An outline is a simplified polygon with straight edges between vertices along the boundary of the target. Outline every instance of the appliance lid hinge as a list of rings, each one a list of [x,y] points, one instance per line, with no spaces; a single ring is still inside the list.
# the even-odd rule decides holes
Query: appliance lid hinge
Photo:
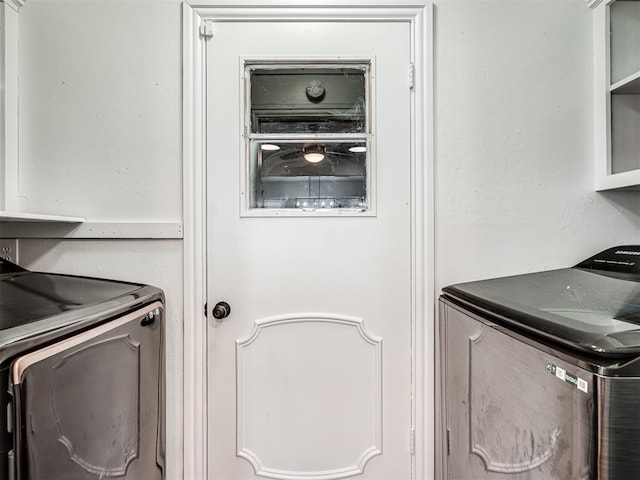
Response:
[[[410,455],[415,455],[415,429],[413,426],[410,430]]]
[[[412,90],[414,89],[415,81],[415,67],[414,63],[410,63],[409,66],[409,89]]]
[[[200,36],[206,39],[211,38],[214,36],[213,27],[213,22],[210,20],[204,20],[201,24],[199,28],[199,30]]]

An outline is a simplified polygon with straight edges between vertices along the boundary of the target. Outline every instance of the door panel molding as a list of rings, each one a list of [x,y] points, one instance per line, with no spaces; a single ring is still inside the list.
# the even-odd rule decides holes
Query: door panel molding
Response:
[[[248,336],[237,340],[237,344],[240,348],[247,347],[257,339],[261,332],[268,328],[287,324],[314,323],[332,323],[339,324],[355,328],[364,341],[375,346],[381,344],[382,339],[366,331],[363,318],[326,313],[295,313],[293,314],[272,316],[261,319],[255,320],[253,329]]]
[[[327,471],[307,472],[280,470],[263,466],[257,456],[252,452],[248,450],[244,450],[239,456],[248,460],[252,465],[256,474],[263,477],[281,480],[298,480],[302,478],[314,480],[332,480],[350,477],[364,473],[364,468],[367,462],[372,458],[381,453],[376,447],[371,447],[366,451],[362,455],[358,460],[357,464],[346,468]]]
[[[301,313],[276,316],[255,320],[252,330],[247,336],[236,341],[236,376],[238,411],[237,424],[237,455],[250,463],[257,475],[277,479],[304,479],[327,480],[345,478],[363,473],[367,462],[382,452],[382,339],[368,332],[362,318],[322,313]],[[273,442],[272,432],[291,420],[292,414],[300,416],[298,436],[290,439],[291,445],[279,446],[289,452],[296,450],[295,458],[280,459],[281,464],[277,466],[263,455]],[[336,421],[321,412],[335,405],[334,392],[326,392],[320,383],[315,382],[315,373],[321,374],[330,370],[337,384],[342,385],[341,404],[346,408]],[[334,459],[334,468],[314,468],[312,459],[326,457],[337,440],[341,443],[340,459]],[[267,386],[278,382],[284,378],[289,380],[281,395],[268,395],[268,388],[255,388],[255,384]],[[349,438],[357,436],[356,429],[349,429],[345,419],[369,426],[366,438]],[[291,364],[305,364],[305,376],[292,381],[287,367]],[[306,470],[285,463],[292,460],[297,464],[306,463]],[[267,438],[260,439],[260,432],[267,434]]]
[[[413,66],[411,171],[412,177],[412,229],[411,233],[412,267],[412,343],[413,357],[412,380],[414,392],[412,399],[412,420],[416,433],[415,439],[414,478],[434,478],[434,363],[435,336],[434,221],[433,98],[433,0],[413,0],[403,7],[388,1],[352,0],[349,5],[328,3],[321,5],[302,0],[295,4],[285,0],[275,2],[240,0],[232,7],[220,5],[214,0],[186,0],[183,4],[183,145],[184,297],[184,394],[183,401],[184,439],[183,478],[203,479],[207,477],[207,320],[203,312],[206,296],[206,161],[205,108],[206,42],[215,39],[200,36],[200,26],[205,19],[231,22],[288,20],[320,21],[335,20],[360,22],[385,21],[409,22],[411,29],[411,53]]]

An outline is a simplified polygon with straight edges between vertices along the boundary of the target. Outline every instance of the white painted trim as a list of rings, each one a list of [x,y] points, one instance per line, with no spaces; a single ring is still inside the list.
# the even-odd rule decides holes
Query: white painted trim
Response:
[[[318,55],[304,57],[292,56],[240,56],[239,68],[240,91],[245,92],[241,97],[239,112],[239,128],[242,133],[239,143],[239,149],[241,153],[240,172],[241,211],[239,216],[247,218],[286,217],[377,217],[377,181],[376,114],[375,103],[371,100],[376,98],[376,56],[371,54],[357,57],[345,55],[339,57]],[[311,133],[295,134],[251,134],[247,123],[251,117],[246,100],[246,94],[248,86],[247,69],[252,67],[273,66],[287,67],[294,64],[299,65],[311,64],[316,65],[321,64],[328,67],[341,66],[348,66],[356,68],[368,66],[367,85],[367,129],[366,133],[346,134],[315,134]],[[309,139],[330,142],[343,142],[366,141],[368,146],[368,153],[366,163],[366,181],[367,203],[366,208],[315,209],[251,208],[249,169],[250,157],[246,143],[247,139],[267,139],[274,142],[278,137],[285,143],[305,142]]]
[[[277,5],[267,5],[265,6],[252,6],[244,8],[220,6],[199,7],[198,11],[203,18],[223,22],[262,21],[266,22],[273,21],[349,21],[357,18],[372,21],[412,21],[423,9],[418,7],[378,6],[363,8],[355,8],[343,5],[329,6],[322,5],[316,6],[291,6],[281,7]]]
[[[435,332],[434,205],[433,64],[433,2],[429,0],[409,0],[400,6],[390,1],[352,0],[346,5],[336,0],[319,3],[305,2],[301,0],[235,0],[232,6],[216,1],[199,1],[185,0],[183,7],[183,79],[184,101],[183,105],[184,217],[185,326],[184,337],[184,479],[207,479],[207,378],[206,323],[201,310],[206,297],[206,210],[205,186],[203,182],[206,178],[204,98],[205,75],[204,40],[198,35],[199,23],[204,19],[221,21],[320,20],[404,21],[411,22],[413,39],[413,62],[415,66],[416,86],[412,91],[413,106],[412,187],[413,216],[412,245],[412,326],[414,330],[414,351],[412,420],[416,429],[416,454],[413,459],[413,479],[434,479],[435,419]]]
[[[609,96],[610,75],[608,66],[609,44],[609,22],[608,9],[604,7],[594,10],[593,16],[594,86],[594,178],[594,185],[596,190],[600,190],[600,183],[609,176],[610,153],[609,134],[610,123]]]
[[[0,237],[13,238],[88,239],[183,239],[182,224],[178,222],[85,222],[81,219],[84,223],[68,220],[58,220],[56,216],[48,220],[42,220],[35,216],[35,220],[23,219],[19,221],[7,220],[1,224]]]
[[[18,10],[16,4],[3,2],[0,6],[2,10],[2,19],[3,25],[0,46],[2,50],[0,54],[0,82],[2,89],[0,96],[0,172],[1,182],[0,209],[7,210],[16,210],[18,195],[18,70],[19,66],[18,57],[18,41],[19,33]]]
[[[203,78],[205,61],[204,41],[199,36],[200,17],[188,3],[184,1],[182,10],[183,26],[183,211],[184,230],[183,253],[184,294],[183,377],[183,478],[193,480],[207,478],[207,385],[206,354],[207,331],[203,308],[206,298],[206,204],[205,191],[206,172],[205,151],[204,82]]]
[[[55,215],[18,212],[0,211],[0,221],[11,222],[55,222],[78,223],[86,222],[85,218],[80,217]]]
[[[26,0],[0,0],[3,3],[10,7],[17,12],[18,12],[19,8],[23,6]]]
[[[608,6],[615,2],[617,0],[586,0],[587,3],[589,8],[594,9],[600,5],[602,4],[603,5]]]
[[[415,158],[414,204],[414,247],[415,256],[414,267],[415,315],[416,322],[414,354],[415,390],[414,411],[416,416],[414,424],[418,427],[416,438],[415,479],[435,479],[435,446],[436,436],[435,408],[436,328],[435,237],[435,180],[434,115],[434,23],[433,2],[427,2],[419,16],[414,21],[413,40],[415,51],[412,58],[415,65],[416,85],[414,89]]]

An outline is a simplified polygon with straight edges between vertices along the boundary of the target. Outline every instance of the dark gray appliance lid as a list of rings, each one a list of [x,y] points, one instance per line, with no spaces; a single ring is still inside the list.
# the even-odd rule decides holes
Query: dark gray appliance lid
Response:
[[[620,356],[640,353],[640,246],[621,246],[606,250],[570,268],[458,284],[443,288],[444,296],[493,318],[498,322],[524,331],[547,340],[589,353],[604,356]]]
[[[3,258],[0,258],[0,274],[9,273],[14,273],[26,271],[25,269]]]
[[[580,268],[598,271],[603,274],[607,272],[618,278],[640,281],[640,246],[636,245],[624,246],[614,247],[601,252],[578,264],[575,268]]]
[[[0,331],[36,322],[59,315],[99,304],[126,295],[133,295],[145,286],[138,284],[84,277],[56,274],[31,272],[5,260],[0,260]]]

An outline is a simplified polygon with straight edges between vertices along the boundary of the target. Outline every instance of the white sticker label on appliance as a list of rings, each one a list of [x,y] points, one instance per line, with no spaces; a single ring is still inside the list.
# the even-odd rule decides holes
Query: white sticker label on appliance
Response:
[[[549,373],[553,375],[565,383],[574,387],[585,393],[588,393],[588,381],[584,379],[578,377],[567,372],[562,368],[552,363],[547,361],[545,366],[545,370]]]
[[[588,382],[583,379],[579,378],[578,377],[578,381],[577,388],[582,391],[586,393],[588,393]]]

